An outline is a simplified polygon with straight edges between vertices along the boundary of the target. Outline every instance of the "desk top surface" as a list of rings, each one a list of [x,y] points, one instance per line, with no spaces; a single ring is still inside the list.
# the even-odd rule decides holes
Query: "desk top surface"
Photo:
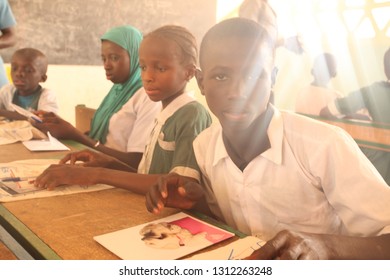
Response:
[[[166,209],[161,215],[157,216],[146,211],[144,197],[124,190],[114,188],[100,191],[26,200],[2,203],[0,211],[1,218],[6,220],[12,227],[17,228],[16,233],[21,235],[30,240],[34,249],[49,252],[47,258],[55,258],[83,260],[94,259],[119,259],[117,257],[92,239],[95,236],[148,222],[178,212],[174,209]],[[18,160],[38,158],[60,158],[68,152],[30,152],[20,143],[0,146],[0,162],[8,162]],[[64,142],[73,150],[81,149],[82,145],[70,142]]]
[[[16,256],[5,246],[5,244],[0,241],[0,260],[17,260]]]

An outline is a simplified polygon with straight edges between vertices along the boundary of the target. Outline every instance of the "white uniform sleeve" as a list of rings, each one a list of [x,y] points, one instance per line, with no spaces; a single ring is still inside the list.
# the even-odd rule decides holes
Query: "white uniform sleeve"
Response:
[[[38,110],[41,110],[49,112],[58,113],[59,109],[58,103],[57,102],[57,98],[54,92],[48,89],[46,89],[44,88],[41,94],[38,104]]]

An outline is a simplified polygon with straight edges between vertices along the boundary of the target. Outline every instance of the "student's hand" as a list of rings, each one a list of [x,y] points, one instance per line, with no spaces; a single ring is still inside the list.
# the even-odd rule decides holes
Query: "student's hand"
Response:
[[[62,164],[58,165],[52,165],[45,170],[35,179],[34,186],[37,188],[52,190],[58,186],[65,185],[92,185],[96,182],[95,178],[99,171],[98,169],[94,168],[89,168],[78,165],[67,165]]]
[[[49,131],[52,136],[58,139],[75,139],[77,134],[81,133],[71,124],[60,117],[53,113],[49,112],[37,111],[36,115],[42,119],[42,123],[36,122],[31,122],[34,126],[46,134]]]
[[[152,186],[146,196],[146,206],[148,211],[157,214],[161,212],[164,207],[170,207],[182,209],[190,209],[199,201],[203,198],[204,193],[201,185],[198,184],[196,180],[173,173],[167,175],[161,176],[156,184]]]
[[[322,260],[330,258],[330,249],[326,247],[326,244],[324,235],[315,234],[299,233],[285,230],[280,232],[272,239],[267,242],[264,246],[257,250],[250,256],[246,259],[271,259],[294,260],[302,260],[306,259],[315,260]]]
[[[105,167],[110,168],[113,164],[113,163],[118,161],[114,158],[105,154],[86,149],[84,150],[67,154],[64,158],[61,159],[59,163],[62,164],[68,163],[68,162],[73,165],[79,161],[83,162],[80,164],[86,167]]]

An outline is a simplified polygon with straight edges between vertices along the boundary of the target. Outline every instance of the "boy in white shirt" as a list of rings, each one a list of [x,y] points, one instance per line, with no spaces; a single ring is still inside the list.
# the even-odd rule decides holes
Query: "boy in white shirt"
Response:
[[[39,50],[31,48],[24,48],[16,51],[11,58],[11,70],[12,84],[3,86],[0,90],[0,115],[13,120],[26,120],[27,117],[16,112],[12,106],[14,104],[30,111],[34,111],[41,110],[55,113],[59,110],[56,96],[52,91],[42,87],[40,84],[47,80],[47,73],[48,62],[46,56]]]
[[[196,208],[204,211],[205,205],[199,205],[206,200],[212,214],[229,225],[249,235],[254,235],[268,242],[251,257],[263,259],[390,259],[390,190],[380,175],[361,151],[353,139],[343,130],[291,112],[280,111],[269,102],[275,45],[277,39],[262,26],[244,18],[235,18],[218,23],[205,34],[200,49],[200,68],[196,75],[201,92],[206,98],[209,108],[220,121],[201,133],[194,141],[194,154],[202,174],[201,185],[185,177],[172,174],[160,177],[159,183],[152,187],[146,197],[147,210],[158,214],[165,206],[186,209]]]

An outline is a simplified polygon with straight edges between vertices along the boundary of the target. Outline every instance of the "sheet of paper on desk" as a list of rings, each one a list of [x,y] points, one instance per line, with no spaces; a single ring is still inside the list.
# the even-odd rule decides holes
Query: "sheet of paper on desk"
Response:
[[[265,241],[253,236],[247,236],[247,237],[240,239],[225,246],[203,253],[195,255],[187,259],[192,260],[238,260],[243,259],[250,256],[254,251],[260,248],[265,244]]]
[[[104,185],[82,186],[76,185],[59,187],[52,191],[37,189],[29,182],[33,180],[52,164],[58,163],[58,159],[36,159],[32,160],[24,160],[7,163],[0,163],[0,202],[7,202],[21,200],[54,196],[65,195],[69,194],[94,191],[112,188],[112,186]],[[8,181],[7,178],[23,178],[24,181],[16,182]]]
[[[58,140],[52,136],[51,135],[49,131],[48,134],[48,139],[46,140],[35,140],[23,141],[22,143],[25,147],[31,151],[55,151],[70,150],[68,147],[63,144]]]
[[[192,217],[184,213],[180,213],[148,223],[106,234],[94,237],[95,240],[122,259],[129,260],[170,260],[177,259],[207,247],[232,237],[234,234]]]

